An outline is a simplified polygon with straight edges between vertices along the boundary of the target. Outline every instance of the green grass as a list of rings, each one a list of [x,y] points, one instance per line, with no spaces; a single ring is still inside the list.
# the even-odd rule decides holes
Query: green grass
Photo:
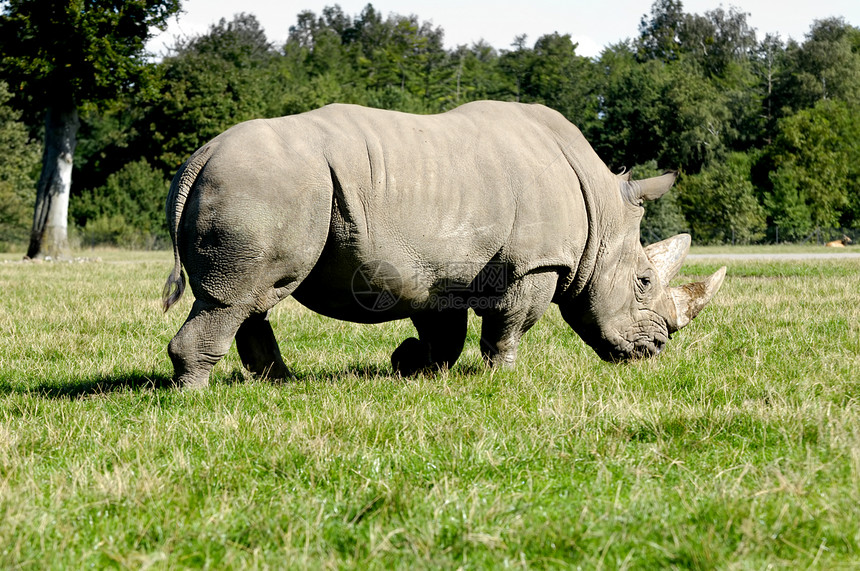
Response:
[[[796,254],[819,253],[835,254],[854,253],[860,252],[860,248],[852,244],[844,248],[829,248],[822,245],[811,243],[805,244],[754,245],[726,245],[704,246],[694,245],[691,249],[692,254],[714,255],[719,254],[733,253],[744,254]]]
[[[792,262],[729,262],[729,276],[714,302],[655,359],[623,365],[604,364],[567,328],[554,307],[525,338],[516,370],[492,372],[483,368],[477,348],[479,320],[471,319],[466,353],[448,374],[404,380],[391,376],[388,355],[412,329],[406,322],[366,327],[322,318],[289,300],[277,307],[272,320],[284,354],[299,380],[277,385],[246,378],[234,349],[216,366],[209,390],[184,392],[172,389],[166,346],[190,309],[190,295],[166,315],[160,314],[160,290],[172,263],[168,253],[140,254],[107,251],[102,262],[26,264],[0,263],[0,568],[409,568],[857,568],[860,558],[860,263],[854,259]],[[717,263],[688,262],[685,277],[707,275]]]

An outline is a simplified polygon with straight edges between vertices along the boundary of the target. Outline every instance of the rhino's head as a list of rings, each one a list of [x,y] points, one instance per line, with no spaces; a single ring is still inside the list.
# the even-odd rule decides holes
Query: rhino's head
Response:
[[[622,204],[620,217],[591,221],[601,227],[594,235],[598,243],[593,251],[593,273],[577,296],[559,304],[563,317],[574,329],[604,360],[615,361],[652,356],[660,352],[672,334],[687,325],[711,299],[721,285],[725,274],[725,266],[702,282],[689,283],[678,287],[669,287],[669,282],[677,275],[690,248],[690,235],[682,234],[644,248],[640,244],[639,224],[643,214],[642,201],[657,199],[669,190],[677,177],[673,172],[659,177],[635,182],[622,175],[617,178]]]

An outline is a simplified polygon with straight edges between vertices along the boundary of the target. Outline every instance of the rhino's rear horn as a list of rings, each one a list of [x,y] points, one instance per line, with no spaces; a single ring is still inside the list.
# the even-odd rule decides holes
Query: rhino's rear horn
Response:
[[[722,285],[726,272],[726,267],[724,266],[702,282],[695,282],[669,289],[669,295],[674,303],[676,314],[676,322],[673,327],[670,322],[670,333],[678,330],[688,325],[707,304]]]
[[[678,274],[689,251],[691,244],[691,238],[689,234],[680,234],[670,238],[647,246],[644,250],[646,254],[657,270],[662,285],[666,287],[674,277]]]

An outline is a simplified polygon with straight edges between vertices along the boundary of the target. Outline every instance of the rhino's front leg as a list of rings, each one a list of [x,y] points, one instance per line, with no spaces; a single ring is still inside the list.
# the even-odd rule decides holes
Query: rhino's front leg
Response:
[[[293,377],[284,363],[273,331],[267,313],[253,313],[239,328],[235,336],[237,351],[245,368],[256,375],[273,380],[281,380]]]
[[[553,299],[558,279],[557,273],[550,271],[529,274],[511,284],[504,294],[491,309],[484,310],[479,313],[482,318],[481,349],[484,360],[492,367],[511,367],[515,364],[519,342],[523,335],[533,326],[546,310]]]
[[[408,338],[392,354],[391,360],[394,371],[404,376],[412,375],[424,371],[434,372],[441,369],[446,369],[453,365],[461,354],[466,337],[468,309],[451,310],[426,312],[413,316],[412,319],[420,338]]]

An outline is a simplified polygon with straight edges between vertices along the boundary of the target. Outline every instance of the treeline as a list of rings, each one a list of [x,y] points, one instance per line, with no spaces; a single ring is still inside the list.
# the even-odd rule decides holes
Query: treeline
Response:
[[[634,168],[634,176],[645,177],[669,168],[682,171],[676,191],[649,206],[643,224],[643,239],[654,240],[679,231],[691,231],[697,243],[743,242],[805,239],[821,228],[860,228],[860,30],[837,18],[813,22],[803,43],[771,36],[758,38],[741,10],[717,8],[702,15],[685,13],[680,0],[657,0],[641,23],[638,37],[607,47],[596,59],[578,55],[569,35],[548,34],[531,43],[525,36],[516,37],[509,50],[497,50],[484,43],[445,49],[442,29],[412,16],[379,14],[370,4],[358,15],[347,15],[336,4],[318,13],[300,12],[285,45],[273,46],[252,14],[214,24],[205,35],[179,40],[168,56],[149,65],[147,87],[120,100],[82,109],[70,213],[84,246],[105,243],[137,247],[164,247],[168,242],[162,206],[170,177],[191,152],[231,125],[251,118],[299,113],[333,102],[346,102],[418,113],[439,113],[471,100],[492,99],[543,103],[559,111],[579,127],[611,169]],[[24,242],[29,228],[39,155],[39,126],[25,105],[0,81],[0,160],[0,243]]]

